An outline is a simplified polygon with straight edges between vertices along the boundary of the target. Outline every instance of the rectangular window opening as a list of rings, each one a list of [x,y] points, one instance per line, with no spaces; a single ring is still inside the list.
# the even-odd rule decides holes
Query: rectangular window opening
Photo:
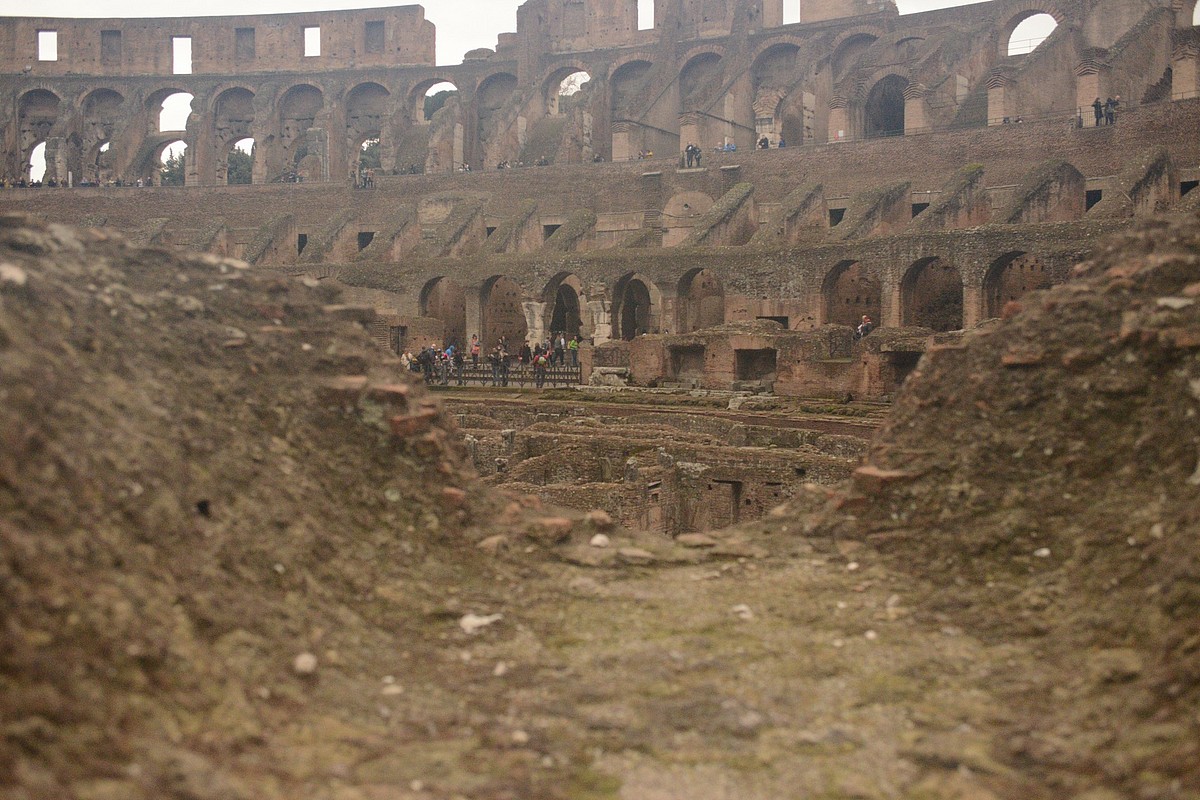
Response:
[[[638,0],[637,30],[648,30],[655,28],[655,0]]]
[[[497,228],[496,226],[488,226],[486,229],[486,237],[490,237],[496,232]]]
[[[321,30],[319,26],[307,26],[303,28],[303,35],[304,57],[317,57],[321,55]]]
[[[783,16],[782,19],[783,24],[792,24],[801,22],[801,0],[784,0]]]
[[[120,30],[101,30],[101,62],[106,65],[119,64],[122,53],[122,34]]]
[[[235,59],[239,61],[252,61],[256,55],[256,34],[254,28],[237,28],[235,31]]]
[[[1190,192],[1200,186],[1200,181],[1185,181],[1180,183],[1180,192],[1181,196],[1185,196]]]
[[[37,60],[52,62],[58,60],[58,32],[55,30],[41,30],[37,32]]]
[[[308,235],[302,233],[297,235],[297,253],[302,254],[307,245],[308,241]]]
[[[171,37],[171,50],[173,74],[179,75],[186,74],[192,74],[192,38],[188,36]]]
[[[358,251],[364,251],[373,241],[376,233],[372,231],[367,231],[365,232],[359,232],[357,238]]]
[[[1086,195],[1086,210],[1089,210],[1099,203],[1100,203],[1103,198],[1103,190],[1087,190]]]
[[[843,221],[847,209],[843,208],[829,209],[829,219],[830,227],[835,227]]]
[[[775,322],[780,324],[784,329],[788,329],[790,325],[790,318],[786,316],[757,316],[755,319]]]
[[[365,24],[365,49],[367,53],[383,53],[385,48],[385,29],[383,21],[367,21]]]
[[[548,224],[543,226],[543,231],[544,239],[547,240],[553,236],[553,234],[562,226],[557,224]]]
[[[928,203],[913,203],[912,206],[912,217],[915,218],[931,205]]]

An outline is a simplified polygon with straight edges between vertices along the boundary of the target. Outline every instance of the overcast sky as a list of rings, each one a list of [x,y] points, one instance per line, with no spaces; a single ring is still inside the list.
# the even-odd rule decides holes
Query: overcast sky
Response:
[[[494,48],[498,33],[515,31],[516,10],[523,0],[423,0],[427,18],[437,26],[437,60],[439,64],[460,64],[464,52],[481,47]],[[170,4],[170,17],[273,13],[396,6],[404,3],[366,0],[176,0]],[[35,4],[24,0],[0,0],[0,15],[16,16],[111,17],[147,17],[164,16],[164,4],[159,0],[107,0],[99,4],[94,0],[39,0]],[[897,0],[901,13],[906,13],[967,4],[964,0]],[[792,6],[797,5],[796,0],[784,0]]]

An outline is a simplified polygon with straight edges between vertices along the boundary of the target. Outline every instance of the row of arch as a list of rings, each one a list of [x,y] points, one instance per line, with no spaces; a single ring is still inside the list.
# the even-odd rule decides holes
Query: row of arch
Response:
[[[577,274],[560,272],[532,297],[511,277],[496,274],[482,283],[478,291],[478,320],[469,328],[468,309],[473,307],[466,288],[446,275],[430,279],[419,294],[419,314],[444,323],[446,343],[465,344],[470,333],[478,333],[487,348],[503,339],[511,347],[532,337],[545,337],[552,333],[577,334],[597,341],[630,340],[647,333],[688,333],[724,324],[728,320],[725,285],[714,271],[699,267],[686,272],[670,289],[671,311],[667,310],[668,295],[653,279],[635,271],[618,278],[605,298],[591,297]],[[961,270],[942,257],[924,257],[911,264],[900,281],[900,316],[892,324],[944,332],[964,328],[965,286]],[[855,327],[865,314],[877,322],[886,319],[882,277],[860,261],[843,261],[832,267],[822,282],[819,314],[812,315],[821,323]],[[1060,279],[1041,257],[1014,249],[993,260],[983,276],[984,316],[1000,317],[1005,305],[1033,291],[1047,288]]]
[[[227,85],[190,104],[179,123],[162,123],[163,102],[183,97],[193,101],[185,85],[165,86],[142,97],[127,98],[116,88],[98,88],[73,101],[45,85],[18,97],[21,166],[31,164],[34,149],[56,137],[61,142],[48,153],[51,172],[120,173],[117,177],[141,177],[156,170],[166,146],[182,140],[188,147],[190,182],[205,184],[226,182],[229,155],[237,142],[255,139],[254,182],[267,182],[293,175],[307,179],[339,179],[356,160],[364,142],[378,139],[388,168],[408,168],[411,164],[396,164],[404,129],[430,123],[426,97],[449,89],[463,132],[447,135],[462,140],[461,150],[430,157],[419,168],[452,169],[467,160],[516,158],[514,137],[507,132],[517,112],[538,118],[560,114],[564,83],[581,73],[590,79],[592,70],[583,60],[562,62],[543,75],[532,97],[522,97],[517,75],[502,71],[484,75],[465,87],[455,69],[443,70],[402,89],[372,81],[355,84],[332,96],[318,82],[298,83],[262,98],[254,85]],[[799,77],[799,43],[774,43],[759,53],[752,66],[754,120],[769,119],[772,138],[787,135],[795,143],[814,138],[813,109],[789,102]],[[588,108],[593,114],[599,105],[612,121],[639,117],[660,82],[652,60],[632,54],[600,71],[606,97],[597,97]],[[725,89],[723,50],[704,47],[687,57],[677,75],[677,115],[705,114]],[[867,136],[902,131],[907,78],[890,76],[876,82],[862,103],[867,119],[861,124]],[[835,80],[882,35],[861,30],[837,41],[832,58]],[[615,141],[595,144],[595,153],[612,158]],[[105,145],[114,152],[102,159],[99,150]],[[315,127],[324,135],[309,137]],[[681,130],[680,137],[699,134]],[[162,137],[174,131],[169,143]]]

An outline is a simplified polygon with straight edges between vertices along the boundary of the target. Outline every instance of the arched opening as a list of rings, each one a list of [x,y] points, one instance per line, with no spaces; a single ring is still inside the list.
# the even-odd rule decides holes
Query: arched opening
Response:
[[[22,171],[28,178],[36,172],[39,181],[43,179],[46,171],[45,144],[50,135],[57,120],[60,103],[58,96],[48,90],[36,89],[22,95],[18,104],[18,118],[21,153],[26,154],[25,167]]]
[[[110,154],[111,150],[111,142],[106,140],[94,143],[88,152],[82,165],[82,172],[80,179],[80,186],[101,185],[112,179],[112,167]]]
[[[837,46],[831,58],[831,70],[834,81],[840,81],[851,67],[857,64],[864,53],[878,40],[877,36],[867,33],[860,33],[850,36]]]
[[[547,98],[547,114],[553,116],[572,110],[586,95],[585,89],[591,80],[591,75],[585,71],[574,71],[561,78],[559,73],[552,77]]]
[[[1057,27],[1058,23],[1053,16],[1047,13],[1036,13],[1022,20],[1014,29],[1008,40],[1007,51],[1008,56],[1024,55],[1030,53],[1049,37]]]
[[[755,60],[751,70],[753,89],[751,100],[756,142],[765,136],[772,145],[778,145],[780,139],[792,144],[801,144],[804,140],[805,111],[803,101],[803,91],[796,88],[803,74],[798,65],[800,47],[788,43],[771,46]]]
[[[41,142],[34,147],[30,155],[29,164],[28,181],[35,183],[40,182],[44,180],[47,169],[46,154],[47,142]]]
[[[452,98],[456,98],[459,93],[458,87],[452,82],[440,80],[433,80],[417,87],[416,96],[413,112],[413,121],[419,124],[431,121],[436,113],[442,109]]]
[[[904,92],[910,83],[904,78],[897,75],[889,75],[876,83],[869,93],[864,111],[865,115],[865,133],[866,137],[901,136],[905,131],[905,103]]]
[[[84,123],[84,139],[86,143],[109,141],[113,135],[116,124],[120,117],[124,97],[118,92],[108,89],[100,89],[90,93],[83,101]]]
[[[691,59],[681,71],[679,80],[680,90],[680,112],[697,111],[706,111],[715,100],[722,86],[723,76],[721,55],[714,53],[703,53]]]
[[[514,353],[528,337],[528,327],[524,309],[524,300],[522,288],[513,280],[504,276],[496,276],[486,281],[481,293],[481,332],[482,346],[487,349],[493,348],[503,339],[509,352]]]
[[[172,91],[158,102],[158,132],[185,131],[187,126],[187,122],[192,110],[193,95],[186,92]]]
[[[444,277],[438,277],[426,283],[420,295],[420,312],[422,316],[440,320],[444,326],[445,345],[465,346],[467,342],[466,329],[466,295],[464,289],[457,283]]]
[[[678,285],[678,333],[685,333],[721,325],[725,323],[725,292],[722,282],[714,273],[705,269],[693,269],[684,275]]]
[[[953,265],[938,258],[926,258],[917,262],[908,270],[901,284],[902,324],[906,326],[929,328],[937,332],[960,330],[963,326],[963,287],[961,274]]]
[[[553,301],[548,328],[550,333],[562,333],[571,338],[581,333],[582,329],[582,320],[579,295],[573,286],[564,283],[559,285]]]
[[[619,281],[613,293],[614,301],[612,309],[612,326],[616,338],[631,341],[639,335],[658,332],[656,324],[660,298],[656,287],[651,282],[635,274],[628,274]]]
[[[481,140],[485,139],[493,119],[515,93],[519,84],[517,76],[507,73],[498,73],[490,76],[481,82],[476,92],[476,113],[478,118]]]
[[[1029,292],[1049,288],[1053,283],[1053,277],[1039,257],[1019,251],[1005,254],[992,263],[985,276],[984,287],[987,317],[993,318],[1001,317],[1005,304],[1018,300]]]
[[[227,155],[227,161],[226,176],[228,185],[248,185],[253,183],[253,171],[255,139],[247,137],[236,142]]]
[[[159,154],[159,186],[184,186],[186,174],[185,169],[187,144],[181,140],[177,140],[164,145]]]
[[[283,163],[276,166],[282,170],[284,180],[290,175],[294,175],[296,180],[324,179],[324,162],[319,152],[310,150],[308,134],[324,106],[323,92],[315,86],[305,84],[291,87],[284,95],[280,104],[279,142],[282,146]]]
[[[353,141],[361,142],[372,139],[378,142],[387,119],[390,94],[387,89],[377,83],[371,82],[358,85],[348,93],[346,101],[346,124],[348,138]]]
[[[868,316],[878,325],[881,319],[882,299],[881,282],[870,274],[860,262],[845,261],[838,264],[825,279],[823,290],[825,305],[825,324],[857,327],[863,316]]]

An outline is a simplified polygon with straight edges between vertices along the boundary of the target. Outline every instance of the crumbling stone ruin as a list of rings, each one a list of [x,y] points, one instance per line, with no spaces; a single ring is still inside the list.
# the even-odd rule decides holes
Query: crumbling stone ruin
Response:
[[[756,383],[782,394],[888,398],[938,336],[1000,316],[1006,304],[1066,279],[1071,265],[1092,252],[1098,236],[1143,215],[1194,206],[1200,171],[1200,50],[1193,3],[1177,0],[1037,3],[1009,0],[903,16],[889,2],[804,2],[799,22],[784,23],[783,0],[656,1],[654,28],[639,30],[636,0],[529,0],[493,50],[472,50],[459,65],[433,66],[434,31],[418,5],[366,11],[172,20],[168,37],[157,20],[0,19],[0,149],[6,174],[17,178],[40,147],[51,179],[77,188],[3,193],[3,205],[45,217],[113,226],[141,242],[206,251],[341,285],[350,301],[377,309],[374,336],[395,349],[481,337],[517,341],[563,330],[586,337],[585,374],[598,366],[644,384],[719,387]],[[165,147],[184,142],[184,188],[78,188],[81,182],[153,180]],[[1011,42],[1020,23],[1041,12],[1058,22],[1050,37],[1022,55]],[[185,126],[161,131],[159,109],[170,94],[192,95]],[[227,185],[230,153],[252,141],[251,186]],[[1114,125],[1092,125],[1092,100],[1121,97]],[[851,328],[866,314],[889,336],[855,343]],[[778,323],[779,330],[696,335],[697,331],[760,322]],[[448,81],[456,90],[439,109],[425,108],[429,90]],[[373,152],[371,188],[362,190],[366,144]],[[702,151],[699,167],[680,155],[690,143]]]

